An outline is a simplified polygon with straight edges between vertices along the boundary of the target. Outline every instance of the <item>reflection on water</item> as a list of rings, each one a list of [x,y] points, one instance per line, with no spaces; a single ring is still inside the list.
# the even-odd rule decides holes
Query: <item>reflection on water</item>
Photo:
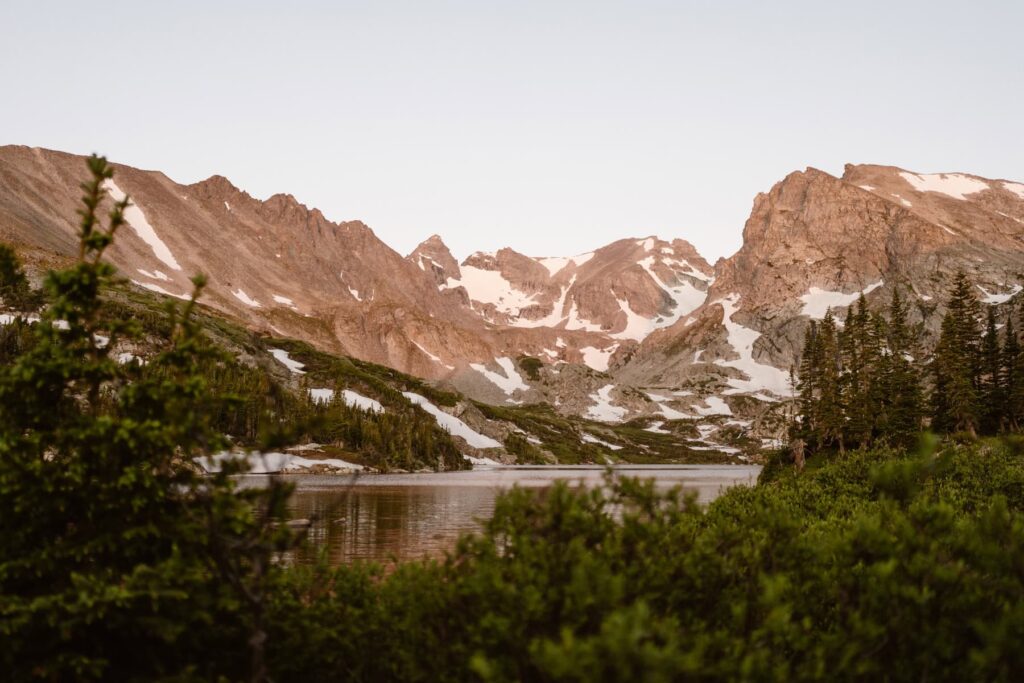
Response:
[[[313,520],[309,533],[311,548],[300,551],[294,559],[300,562],[309,561],[325,547],[330,561],[335,564],[361,559],[387,561],[437,556],[452,548],[460,534],[479,529],[481,520],[487,519],[493,511],[495,500],[500,491],[512,487],[544,487],[560,479],[587,486],[601,485],[604,467],[507,467],[478,469],[466,472],[422,474],[372,475],[353,477],[322,475],[289,475],[288,480],[297,486],[289,507],[293,517]],[[728,486],[754,483],[761,468],[753,466],[624,466],[615,470],[626,476],[655,479],[658,487],[682,486],[684,490],[696,492],[701,502],[709,502]],[[243,477],[243,485],[259,486],[265,477],[255,475]]]

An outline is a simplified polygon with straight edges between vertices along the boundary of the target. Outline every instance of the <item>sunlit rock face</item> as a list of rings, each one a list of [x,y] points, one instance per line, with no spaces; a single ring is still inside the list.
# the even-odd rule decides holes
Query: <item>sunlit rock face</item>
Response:
[[[964,269],[978,285],[978,298],[988,303],[1002,303],[1020,291],[1024,246],[1024,185],[960,174],[921,175],[886,166],[847,166],[841,179],[813,168],[791,174],[767,193],[758,195],[744,230],[743,246],[735,255],[716,264],[715,277],[704,304],[685,320],[647,337],[620,375],[640,384],[672,383],[694,375],[699,369],[722,380],[730,389],[760,390],[779,395],[779,376],[765,367],[785,372],[797,362],[807,320],[822,318],[830,307],[841,320],[862,292],[873,305],[885,305],[895,286],[912,302],[915,319],[923,322],[926,332],[937,330],[941,303],[956,270]]]

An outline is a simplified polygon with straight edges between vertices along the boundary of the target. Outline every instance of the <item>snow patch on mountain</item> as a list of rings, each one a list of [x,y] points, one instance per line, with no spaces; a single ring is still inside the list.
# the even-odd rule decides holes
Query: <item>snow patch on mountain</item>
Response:
[[[588,433],[584,432],[581,437],[582,442],[600,445],[614,451],[622,450],[623,446],[616,445],[600,439]]]
[[[620,308],[626,316],[626,323],[623,330],[610,336],[617,339],[633,339],[639,342],[646,337],[654,327],[653,321],[641,315],[634,312],[630,307],[628,301],[620,299],[616,296],[616,301]]]
[[[262,307],[260,303],[246,294],[240,287],[237,291],[233,291],[232,295],[246,305],[255,308],[260,308]]]
[[[580,352],[582,355],[584,364],[593,369],[604,373],[608,370],[610,358],[618,348],[618,344],[614,344],[602,350],[592,346],[581,347]]]
[[[152,273],[141,268],[136,270],[144,276],[155,280],[166,281],[170,281],[170,278],[160,270],[154,270]]]
[[[277,360],[288,368],[292,373],[299,374],[305,374],[304,368],[304,364],[291,358],[289,354],[286,350],[273,348],[275,349],[268,349],[269,353]]]
[[[1017,195],[1019,198],[1024,199],[1024,184],[1017,183],[1011,182],[1003,182],[1002,185],[1005,189]]]
[[[145,289],[168,296],[187,301],[191,299],[191,296],[186,294],[175,294],[155,284],[149,283],[145,283],[132,279],[131,282],[136,285]]]
[[[124,212],[124,219],[130,225],[137,235],[141,239],[152,249],[155,256],[162,262],[174,270],[182,270],[170,249],[160,238],[139,207],[133,201]],[[113,180],[108,179],[103,182],[103,187],[115,201],[123,201],[126,196]]]
[[[1002,293],[991,293],[980,285],[976,286],[982,291],[984,295],[981,302],[988,304],[1000,304],[1004,303],[1022,291],[1022,286],[1018,284],[1013,286],[1008,292]]]
[[[467,454],[463,454],[463,458],[470,462],[474,469],[477,467],[499,467],[503,465],[503,463],[487,457],[475,457]]]
[[[475,431],[459,419],[441,410],[424,397],[412,392],[403,392],[404,396],[430,414],[434,416],[439,426],[455,436],[461,437],[466,443],[475,448],[500,448],[501,444],[497,441]]]
[[[694,409],[700,416],[731,415],[733,414],[729,406],[722,398],[715,396],[709,396],[704,399],[705,406],[695,406]],[[706,426],[702,425],[697,430],[706,429]]]
[[[375,412],[385,412],[383,405],[378,401],[351,390],[346,389],[341,392],[342,401],[347,405],[356,407],[366,411]]]
[[[666,423],[663,421],[657,421],[644,428],[644,432],[645,431],[658,434],[672,434],[669,430],[662,429],[662,426]]]
[[[578,267],[589,261],[594,255],[592,251],[586,253],[570,257],[540,257],[533,259],[546,268],[552,277],[569,265],[572,264]]]
[[[344,404],[372,412],[384,412],[384,407],[377,401],[351,390],[346,389],[340,393],[341,399]],[[334,389],[326,388],[309,388],[309,394],[314,403],[323,404],[329,404],[334,398],[336,393]]]
[[[807,293],[799,297],[803,304],[801,314],[817,320],[823,319],[830,308],[834,309],[848,306],[855,302],[861,294],[866,295],[883,285],[885,281],[881,280],[871,284],[858,292],[850,293],[825,290],[818,287],[810,287]]]
[[[568,318],[563,313],[568,293],[573,286],[576,280],[576,275],[574,274],[567,285],[562,288],[559,300],[555,302],[550,313],[542,319],[532,320],[520,318],[509,323],[513,326],[526,328],[547,327],[555,327]]]
[[[335,393],[334,389],[326,388],[310,388],[308,392],[312,401],[316,404],[328,404],[333,400]]]
[[[531,389],[517,371],[511,358],[503,357],[494,359],[504,372],[503,375],[492,371],[482,364],[471,363],[470,367],[478,372],[502,390],[506,395],[511,396],[518,390],[525,391]]]
[[[647,396],[655,402],[662,416],[669,420],[688,419],[694,419],[693,415],[687,414],[677,410],[667,405],[666,402],[671,401],[670,397],[663,396],[648,392]],[[685,395],[691,395],[692,392],[686,392]],[[676,392],[678,395],[680,392]]]
[[[601,326],[579,316],[578,308],[575,300],[571,305],[569,314],[565,325],[565,329],[570,330],[581,330],[594,332],[598,332],[602,331]]]
[[[898,174],[920,192],[937,192],[959,200],[966,200],[966,195],[977,193],[991,188],[987,183],[962,174],[918,174],[902,171]]]
[[[611,392],[614,388],[614,384],[609,384],[600,388],[597,392],[590,394],[589,398],[594,401],[594,405],[590,406],[587,410],[585,417],[598,421],[609,422],[621,422],[627,413],[626,409],[612,404]]]
[[[460,286],[464,287],[470,299],[477,302],[494,305],[497,310],[517,317],[522,309],[535,304],[535,295],[530,295],[518,290],[498,271],[482,269],[474,266],[465,265],[460,267],[461,273],[460,279],[450,278],[439,289],[452,289]]]
[[[410,340],[421,352],[432,360],[432,361],[442,365],[450,370],[455,370],[454,366],[448,365],[443,362],[441,358],[437,356],[430,352],[416,341]]]
[[[716,365],[738,369],[749,377],[746,381],[731,377],[727,381],[731,388],[725,394],[746,393],[766,391],[783,396],[792,395],[788,373],[773,366],[757,362],[753,357],[753,346],[761,333],[732,321],[732,317],[738,310],[739,294],[733,294],[716,302],[723,307],[723,325],[726,327],[728,342],[740,358],[732,360],[715,360]]]
[[[315,460],[287,453],[273,452],[262,453],[258,452],[239,453],[235,452],[222,452],[209,457],[199,458],[198,462],[208,472],[218,472],[225,461],[242,460],[248,464],[248,474],[267,474],[280,472],[304,470],[317,466],[325,466],[343,470],[360,471],[363,466],[335,458]]]
[[[688,314],[695,310],[705,302],[707,295],[706,291],[698,289],[687,280],[681,280],[678,284],[671,286],[665,283],[653,270],[654,257],[647,257],[638,263],[662,290],[666,292],[672,300],[674,304],[671,314],[653,324],[653,329],[671,326],[683,316]],[[684,260],[682,263],[693,272],[697,272]],[[706,276],[698,273],[703,279],[707,280]]]

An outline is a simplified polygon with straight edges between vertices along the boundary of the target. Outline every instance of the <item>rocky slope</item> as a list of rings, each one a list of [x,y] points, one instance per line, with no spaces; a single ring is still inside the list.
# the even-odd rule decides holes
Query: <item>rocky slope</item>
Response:
[[[701,439],[715,448],[721,435],[738,432],[769,439],[778,435],[806,322],[832,308],[841,316],[862,291],[870,301],[883,302],[897,285],[916,302],[915,314],[926,332],[936,329],[949,277],[962,267],[978,282],[980,299],[997,305],[1019,293],[1024,282],[1024,184],[960,174],[916,174],[889,166],[848,166],[841,178],[812,168],[792,174],[755,199],[740,251],[712,267],[685,240],[625,239],[574,257],[531,257],[508,249],[472,255],[459,263],[436,234],[403,258],[358,221],[334,223],[285,194],[258,201],[220,177],[181,186],[160,173],[119,166],[111,194],[129,193],[136,204],[111,258],[138,287],[172,296],[185,296],[195,272],[210,277],[206,305],[261,332],[305,340],[324,350],[347,354],[439,382],[497,407],[548,402],[558,414],[583,416],[611,424],[639,416],[651,431],[683,419],[702,424]],[[0,147],[0,237],[39,257],[74,254],[74,210],[84,166],[81,157],[25,147]]]

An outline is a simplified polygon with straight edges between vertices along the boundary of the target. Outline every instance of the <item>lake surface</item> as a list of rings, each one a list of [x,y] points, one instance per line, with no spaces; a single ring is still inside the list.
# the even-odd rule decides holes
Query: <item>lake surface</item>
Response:
[[[300,551],[292,560],[300,562],[310,561],[319,548],[326,548],[331,563],[342,563],[357,560],[374,560],[383,562],[439,556],[453,548],[458,537],[465,532],[475,531],[493,512],[495,500],[501,491],[514,486],[534,488],[545,487],[560,479],[576,485],[600,486],[606,468],[593,466],[518,466],[484,468],[461,472],[420,474],[368,475],[354,477],[327,475],[286,475],[297,487],[290,504],[292,517],[314,520],[308,534],[314,549]],[[681,486],[684,490],[697,492],[699,502],[708,503],[731,485],[755,483],[760,470],[759,466],[656,466],[628,465],[616,467],[615,471],[625,476],[654,479],[660,489]],[[259,486],[266,477],[251,475],[242,478],[244,486]]]

